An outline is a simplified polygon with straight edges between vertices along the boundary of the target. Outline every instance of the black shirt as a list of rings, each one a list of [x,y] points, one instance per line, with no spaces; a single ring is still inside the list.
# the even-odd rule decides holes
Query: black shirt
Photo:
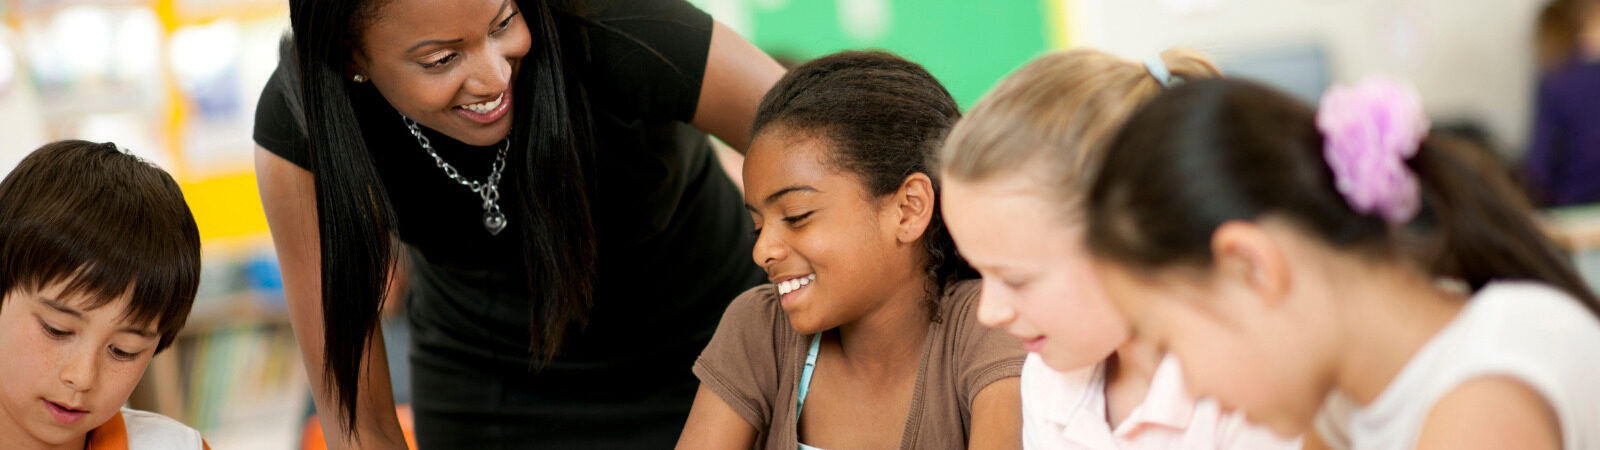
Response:
[[[367,146],[396,215],[398,236],[411,255],[412,275],[407,305],[413,336],[413,391],[420,439],[428,413],[476,412],[470,423],[511,419],[524,429],[501,437],[528,435],[553,444],[564,437],[591,444],[622,427],[677,437],[696,387],[690,364],[709,340],[725,307],[736,295],[765,278],[751,260],[752,228],[739,191],[722,171],[703,133],[687,125],[697,107],[713,24],[709,16],[682,1],[627,0],[598,5],[588,12],[589,60],[582,78],[594,112],[596,193],[591,201],[598,245],[598,286],[587,329],[570,332],[560,355],[542,371],[531,369],[529,294],[524,286],[519,223],[492,237],[483,229],[480,197],[446,177],[406,129],[399,114],[368,84],[358,84],[352,98]],[[253,137],[260,146],[305,169],[311,167],[291,66],[283,63],[261,94]],[[473,147],[424,128],[436,152],[470,180],[486,179],[495,155],[494,147]],[[502,209],[518,204],[509,182],[502,180]],[[464,430],[490,440],[495,431]]]

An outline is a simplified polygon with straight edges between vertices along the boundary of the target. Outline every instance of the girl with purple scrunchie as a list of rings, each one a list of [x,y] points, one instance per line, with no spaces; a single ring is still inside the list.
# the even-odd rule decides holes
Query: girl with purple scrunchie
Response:
[[[1285,436],[1305,432],[1308,449],[1327,443],[1354,448],[1600,448],[1600,342],[1600,304],[1561,252],[1535,225],[1532,211],[1500,169],[1461,139],[1431,134],[1418,94],[1404,83],[1379,79],[1328,91],[1317,110],[1275,90],[1240,80],[1195,80],[1169,90],[1131,118],[1109,148],[1088,199],[1087,245],[1107,294],[1142,337],[1157,343],[1181,361],[1191,394],[1214,399]]]

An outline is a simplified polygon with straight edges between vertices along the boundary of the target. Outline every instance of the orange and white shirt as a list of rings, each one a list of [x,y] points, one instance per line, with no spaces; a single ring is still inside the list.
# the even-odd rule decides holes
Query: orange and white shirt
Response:
[[[1178,361],[1169,355],[1162,360],[1155,371],[1144,401],[1113,430],[1106,417],[1105,380],[1106,373],[1104,363],[1067,373],[1057,372],[1047,367],[1037,354],[1030,354],[1024,364],[1021,377],[1021,395],[1023,406],[1023,448],[1030,450],[1218,449],[1300,449],[1300,438],[1282,438],[1264,427],[1247,423],[1241,414],[1224,414],[1213,400],[1193,400],[1185,391]]]
[[[105,423],[91,431],[88,436],[86,450],[209,450],[209,446],[201,437],[198,431],[170,418],[149,412],[123,408],[120,413],[115,415]]]

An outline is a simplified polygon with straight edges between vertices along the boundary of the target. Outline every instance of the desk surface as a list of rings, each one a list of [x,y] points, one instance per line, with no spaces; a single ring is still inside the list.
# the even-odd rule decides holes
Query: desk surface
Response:
[[[1600,204],[1585,205],[1548,209],[1542,212],[1540,221],[1552,238],[1561,246],[1571,251],[1579,251],[1600,248]]]

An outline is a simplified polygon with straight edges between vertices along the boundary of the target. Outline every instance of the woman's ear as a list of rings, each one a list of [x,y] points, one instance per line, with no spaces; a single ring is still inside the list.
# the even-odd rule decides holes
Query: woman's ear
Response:
[[[343,77],[348,80],[354,79],[355,76],[359,75],[365,78],[368,73],[366,67],[369,61],[364,52],[358,49],[351,51],[350,60],[345,64]]]
[[[1212,233],[1211,248],[1215,264],[1214,268],[1216,275],[1250,290],[1270,305],[1280,304],[1288,294],[1291,281],[1291,274],[1281,247],[1265,229],[1253,223],[1241,221],[1229,221],[1220,226]]]
[[[898,241],[904,243],[914,242],[922,237],[935,213],[936,195],[929,175],[918,172],[906,177],[894,197],[894,209],[897,214],[895,234]]]

